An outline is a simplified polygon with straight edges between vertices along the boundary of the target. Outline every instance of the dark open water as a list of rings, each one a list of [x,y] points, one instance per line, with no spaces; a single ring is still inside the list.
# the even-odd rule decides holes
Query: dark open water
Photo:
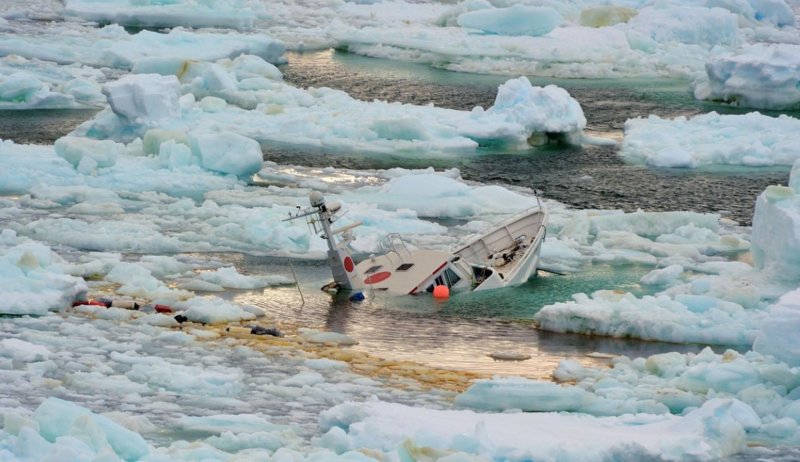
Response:
[[[677,169],[655,169],[625,163],[617,156],[615,147],[548,145],[522,153],[493,148],[482,149],[477,155],[438,159],[382,158],[313,152],[300,154],[304,165],[359,168],[412,167],[458,167],[465,178],[486,183],[510,184],[540,189],[545,196],[579,208],[619,208],[630,212],[638,209],[658,211],[690,210],[700,212],[722,212],[744,224],[750,224],[756,196],[771,184],[787,184],[788,168],[755,171],[731,168],[726,173]],[[303,87],[329,87],[342,90],[361,100],[378,99],[467,110],[479,105],[487,108],[493,104],[497,89],[508,77],[455,73],[434,69],[429,66],[367,58],[340,52],[325,51],[305,54],[289,54],[289,64],[281,67],[287,81]],[[587,133],[621,139],[623,123],[628,119],[653,114],[667,118],[683,115],[688,116],[714,111],[733,114],[749,112],[742,109],[697,101],[691,95],[689,81],[663,80],[594,80],[529,78],[536,85],[556,84],[566,89],[581,105],[588,122]],[[299,153],[293,150],[267,149],[266,157],[280,163],[295,163]],[[800,112],[788,113],[800,118]]]

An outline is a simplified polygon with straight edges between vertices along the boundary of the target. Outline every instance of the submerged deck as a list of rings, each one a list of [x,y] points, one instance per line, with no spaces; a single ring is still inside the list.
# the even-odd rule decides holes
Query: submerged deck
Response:
[[[404,295],[410,293],[432,275],[442,269],[453,255],[445,252],[421,250],[410,252],[390,252],[386,254],[373,257],[359,263],[355,268],[364,276],[363,283],[374,290],[384,290],[393,294]]]

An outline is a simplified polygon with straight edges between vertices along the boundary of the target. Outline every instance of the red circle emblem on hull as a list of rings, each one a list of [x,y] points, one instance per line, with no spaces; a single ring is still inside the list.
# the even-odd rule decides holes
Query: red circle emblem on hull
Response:
[[[347,256],[344,260],[344,268],[345,268],[347,272],[352,272],[354,268],[354,263],[351,257]]]
[[[364,280],[364,284],[373,284],[381,282],[387,279],[391,276],[391,272],[384,271],[382,272],[378,272],[371,275]]]

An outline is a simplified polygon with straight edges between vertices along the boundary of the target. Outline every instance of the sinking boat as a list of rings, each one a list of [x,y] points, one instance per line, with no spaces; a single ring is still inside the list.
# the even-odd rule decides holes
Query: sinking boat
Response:
[[[384,254],[372,255],[356,265],[349,250],[349,244],[353,239],[352,230],[362,223],[356,222],[340,227],[334,227],[341,204],[337,202],[326,203],[321,192],[313,191],[309,196],[311,207],[299,211],[283,221],[306,218],[310,228],[328,242],[328,260],[335,280],[322,289],[361,293],[366,289],[397,295],[414,295],[428,293],[444,298],[452,292],[487,290],[520,285],[536,274],[542,245],[545,238],[549,212],[540,204],[510,218],[486,232],[472,238],[453,252],[448,252],[420,249],[410,249],[398,234],[390,234],[383,246]]]

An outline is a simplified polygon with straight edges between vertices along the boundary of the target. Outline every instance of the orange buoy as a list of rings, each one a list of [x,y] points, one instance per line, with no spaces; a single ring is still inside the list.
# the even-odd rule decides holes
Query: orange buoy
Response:
[[[445,285],[438,285],[434,287],[433,293],[433,297],[437,299],[445,299],[449,298],[450,293],[449,288]]]

